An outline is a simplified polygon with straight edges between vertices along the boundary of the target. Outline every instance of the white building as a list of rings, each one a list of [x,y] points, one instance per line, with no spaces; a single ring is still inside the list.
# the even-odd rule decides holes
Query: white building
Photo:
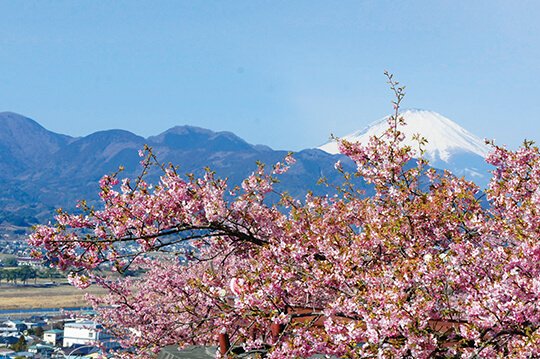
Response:
[[[116,347],[117,343],[112,340],[113,336],[101,332],[102,326],[92,321],[80,321],[82,322],[66,323],[64,327],[63,347],[69,347],[75,344],[94,344],[99,343],[108,348]]]
[[[51,329],[53,330],[48,330],[43,333],[43,340],[44,342],[52,345],[56,345],[62,342],[63,340],[63,330],[57,329]]]
[[[31,257],[19,257],[17,258],[18,266],[22,266],[27,265],[32,267],[43,268],[45,267],[42,259],[35,258]]]

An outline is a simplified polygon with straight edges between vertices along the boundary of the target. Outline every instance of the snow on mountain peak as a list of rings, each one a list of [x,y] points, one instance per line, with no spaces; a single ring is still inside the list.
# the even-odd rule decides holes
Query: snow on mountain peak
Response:
[[[424,147],[426,151],[425,156],[431,161],[435,161],[439,160],[448,163],[453,154],[462,154],[467,153],[479,155],[483,158],[489,152],[489,148],[481,139],[467,131],[457,124],[443,116],[435,112],[421,109],[409,109],[401,111],[401,114],[407,124],[399,129],[407,136],[404,143],[418,149],[418,144],[412,140],[413,134],[419,134],[425,138],[428,142]],[[387,120],[389,116],[374,122],[363,129],[343,137],[342,138],[352,142],[356,142],[367,143],[370,137],[375,136],[381,136],[388,127]],[[336,141],[331,141],[317,148],[329,153],[334,154],[338,153],[338,146]]]

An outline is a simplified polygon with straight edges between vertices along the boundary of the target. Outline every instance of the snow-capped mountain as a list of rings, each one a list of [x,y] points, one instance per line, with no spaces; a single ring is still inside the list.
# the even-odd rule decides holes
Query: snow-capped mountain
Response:
[[[405,143],[417,149],[419,144],[412,140],[414,134],[420,134],[429,142],[424,146],[425,152],[424,156],[430,161],[430,165],[437,168],[447,169],[458,176],[463,176],[474,181],[482,187],[486,187],[490,176],[491,166],[484,162],[484,158],[490,149],[483,140],[472,134],[454,122],[436,112],[418,109],[408,109],[401,113],[407,125],[399,129],[406,135]],[[387,116],[369,125],[365,128],[343,137],[342,138],[352,142],[357,141],[361,143],[367,143],[372,136],[381,136],[388,127]],[[337,141],[331,141],[317,148],[332,154],[338,153]]]

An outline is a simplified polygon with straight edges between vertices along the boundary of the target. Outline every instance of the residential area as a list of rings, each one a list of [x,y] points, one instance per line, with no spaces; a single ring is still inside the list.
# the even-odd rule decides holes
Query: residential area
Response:
[[[0,240],[0,285],[2,294],[0,299],[0,359],[15,358],[95,358],[103,353],[103,349],[117,348],[118,344],[111,340],[111,336],[101,332],[101,326],[86,318],[92,317],[92,312],[79,310],[75,316],[57,309],[49,309],[54,302],[65,308],[75,290],[67,283],[66,274],[51,267],[42,261],[30,256],[30,249],[25,241],[7,240]],[[85,303],[81,298],[80,302],[74,301],[72,305],[81,305]],[[13,306],[6,306],[9,301]],[[49,302],[43,301],[44,296]],[[80,293],[76,297],[83,297]]]
[[[11,315],[0,316],[0,359],[11,359],[30,358],[34,359],[49,358],[96,358],[103,354],[103,349],[115,349],[120,347],[111,336],[101,332],[101,326],[88,319],[92,313],[82,311],[80,316],[73,317],[66,314],[58,315],[58,313],[27,316],[23,318],[19,314],[18,319],[13,319]]]

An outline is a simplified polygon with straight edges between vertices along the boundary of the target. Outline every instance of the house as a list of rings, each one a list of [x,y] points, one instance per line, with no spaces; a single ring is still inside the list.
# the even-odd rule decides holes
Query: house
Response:
[[[50,357],[51,355],[55,350],[55,346],[47,344],[39,343],[38,344],[32,345],[27,347],[27,351],[34,354],[38,354],[43,357]]]
[[[67,323],[75,322],[75,319],[71,318],[67,315],[65,314],[61,314],[63,315],[59,315],[45,318],[45,324],[51,328],[60,328],[64,327]]]
[[[64,328],[63,347],[70,347],[77,344],[81,345],[94,344],[98,344],[102,345],[106,348],[114,348],[119,346],[113,339],[113,336],[102,332],[102,326],[92,321],[79,321],[81,322],[67,323],[65,324]]]
[[[26,319],[24,322],[29,328],[37,328],[38,326],[45,327],[46,325],[46,323],[43,317],[34,315],[34,316],[31,317]]]
[[[0,336],[0,348],[4,347],[5,348],[17,343],[19,338],[20,337],[14,336]]]
[[[89,358],[98,358],[102,357],[103,352],[100,348],[90,345],[82,345],[76,344],[68,348],[62,348],[61,352],[62,352],[65,358],[69,359],[82,358],[80,357]]]
[[[4,348],[0,348],[0,359],[2,359],[6,358],[11,359],[10,355],[15,353],[16,352],[10,349]]]
[[[35,354],[27,351],[21,351],[19,352],[15,352],[15,353],[10,355],[11,358],[18,358],[16,357],[23,358],[34,358]]]
[[[5,336],[16,335],[20,333],[15,327],[8,326],[4,323],[5,324],[0,325],[0,336]]]
[[[27,329],[28,329],[28,327],[24,322],[17,320],[9,320],[4,323],[4,324],[11,328],[17,329],[15,330],[18,332],[22,332]]]
[[[58,345],[62,343],[64,335],[64,331],[59,329],[51,329],[53,330],[48,330],[44,332],[43,333],[43,341],[46,343],[53,345]]]

